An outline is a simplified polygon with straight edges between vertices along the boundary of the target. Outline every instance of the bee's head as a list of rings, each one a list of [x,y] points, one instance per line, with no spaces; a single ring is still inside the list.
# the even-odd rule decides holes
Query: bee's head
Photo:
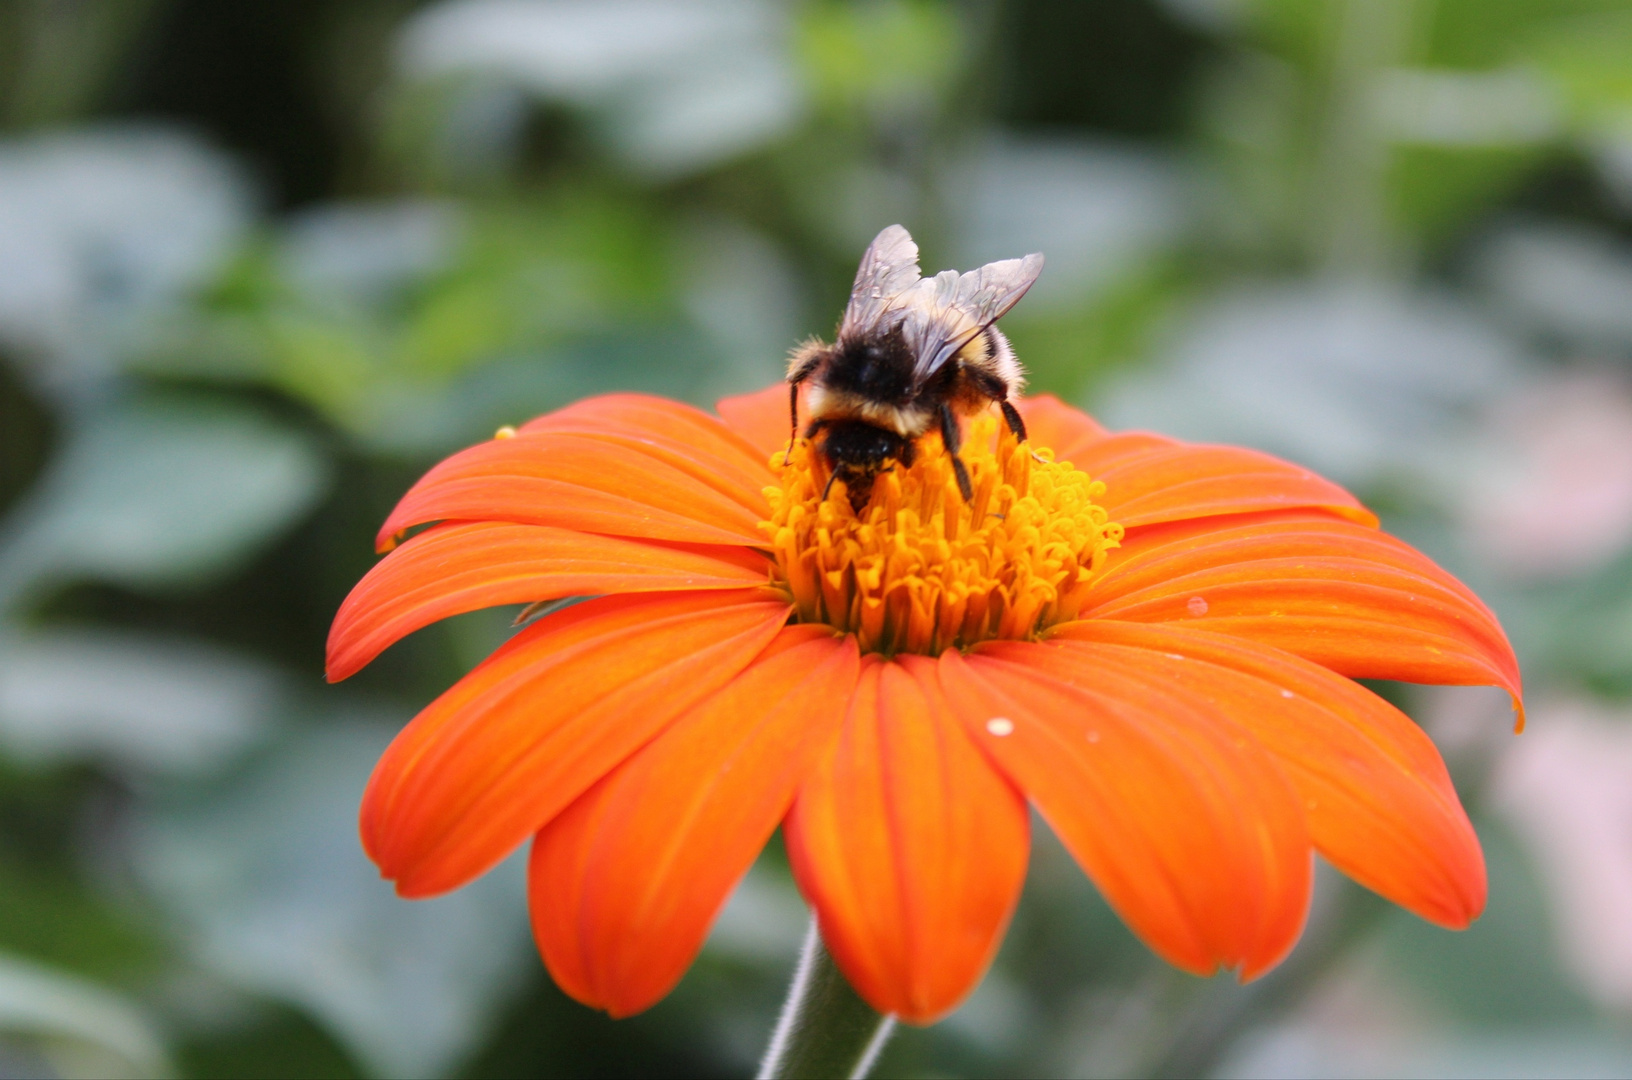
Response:
[[[844,481],[853,508],[859,512],[870,497],[873,478],[890,463],[897,462],[910,466],[915,452],[912,441],[894,431],[857,420],[848,420],[829,424],[825,429],[820,451],[834,477]]]

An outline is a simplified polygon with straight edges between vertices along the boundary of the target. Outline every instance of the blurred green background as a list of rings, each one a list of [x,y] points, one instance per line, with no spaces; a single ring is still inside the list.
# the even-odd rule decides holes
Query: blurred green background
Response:
[[[520,868],[513,860],[466,890],[422,904],[397,901],[358,849],[354,807],[374,758],[399,725],[504,638],[512,611],[477,613],[420,632],[339,688],[319,678],[327,620],[373,559],[371,535],[396,498],[438,456],[587,393],[634,388],[707,403],[775,380],[793,342],[832,329],[861,248],[883,224],[906,223],[933,270],[1044,250],[1049,268],[1005,325],[1038,388],[1093,410],[1109,423],[1260,446],[1335,476],[1493,603],[1521,651],[1532,730],[1516,740],[1500,694],[1381,685],[1440,741],[1485,842],[1493,883],[1488,915],[1464,935],[1435,930],[1323,871],[1306,937],[1281,969],[1249,987],[1172,972],[1131,938],[1042,828],[1023,905],[994,969],[966,1006],[936,1028],[901,1032],[879,1068],[891,1076],[1622,1076],[1632,1073],[1632,119],[1632,4],[1622,0],[486,0],[221,3],[204,0],[0,1],[0,1076],[748,1076],[778,1008],[806,917],[775,844],[748,876],[681,988],[647,1015],[615,1024],[552,989],[528,940]]]

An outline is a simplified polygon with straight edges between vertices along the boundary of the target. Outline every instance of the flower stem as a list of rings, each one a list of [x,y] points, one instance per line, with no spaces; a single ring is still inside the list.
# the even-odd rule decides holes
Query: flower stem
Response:
[[[758,1074],[759,1080],[785,1080],[789,1078],[836,1079],[866,1077],[895,1028],[895,1018],[881,1015],[857,995],[827,952],[813,917],[787,999]]]

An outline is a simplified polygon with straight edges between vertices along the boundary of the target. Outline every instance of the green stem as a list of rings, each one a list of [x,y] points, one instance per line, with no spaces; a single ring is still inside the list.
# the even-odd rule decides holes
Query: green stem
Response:
[[[813,918],[789,993],[758,1074],[759,1080],[840,1080],[866,1077],[895,1028],[894,1018],[881,1015],[857,995],[827,952]]]

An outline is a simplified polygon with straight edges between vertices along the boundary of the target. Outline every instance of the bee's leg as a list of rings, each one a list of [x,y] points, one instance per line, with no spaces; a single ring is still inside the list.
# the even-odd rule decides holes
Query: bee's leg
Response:
[[[1023,443],[1029,440],[1023,419],[1010,401],[1005,398],[999,401],[1000,408],[1007,425],[1018,441]]]
[[[1006,399],[1002,399],[999,403],[1004,418],[1010,430],[1015,436],[1018,442],[1023,444],[1029,441],[1027,432],[1023,419],[1013,405]],[[1033,448],[1029,450],[1034,461],[1045,464],[1048,460],[1038,454]]]
[[[1008,399],[1008,388],[1001,380],[984,371],[971,368],[966,370],[969,381],[990,399],[998,403],[1005,421],[1009,429],[1020,443],[1026,443],[1030,440],[1023,419],[1015,407]],[[1046,461],[1032,449],[1030,452],[1034,460],[1040,462]]]
[[[788,445],[784,453],[784,463],[791,454],[798,431],[798,399],[799,383],[790,380],[789,384],[790,430],[790,437]]]
[[[966,502],[971,502],[973,498],[972,484],[966,466],[958,455],[961,444],[961,431],[949,404],[944,402],[939,406],[939,420],[943,443],[952,463],[959,490]]]
[[[817,370],[826,354],[826,349],[820,342],[813,339],[802,345],[792,358],[786,378],[790,388],[790,439],[786,454],[790,454],[798,432],[798,387]]]

